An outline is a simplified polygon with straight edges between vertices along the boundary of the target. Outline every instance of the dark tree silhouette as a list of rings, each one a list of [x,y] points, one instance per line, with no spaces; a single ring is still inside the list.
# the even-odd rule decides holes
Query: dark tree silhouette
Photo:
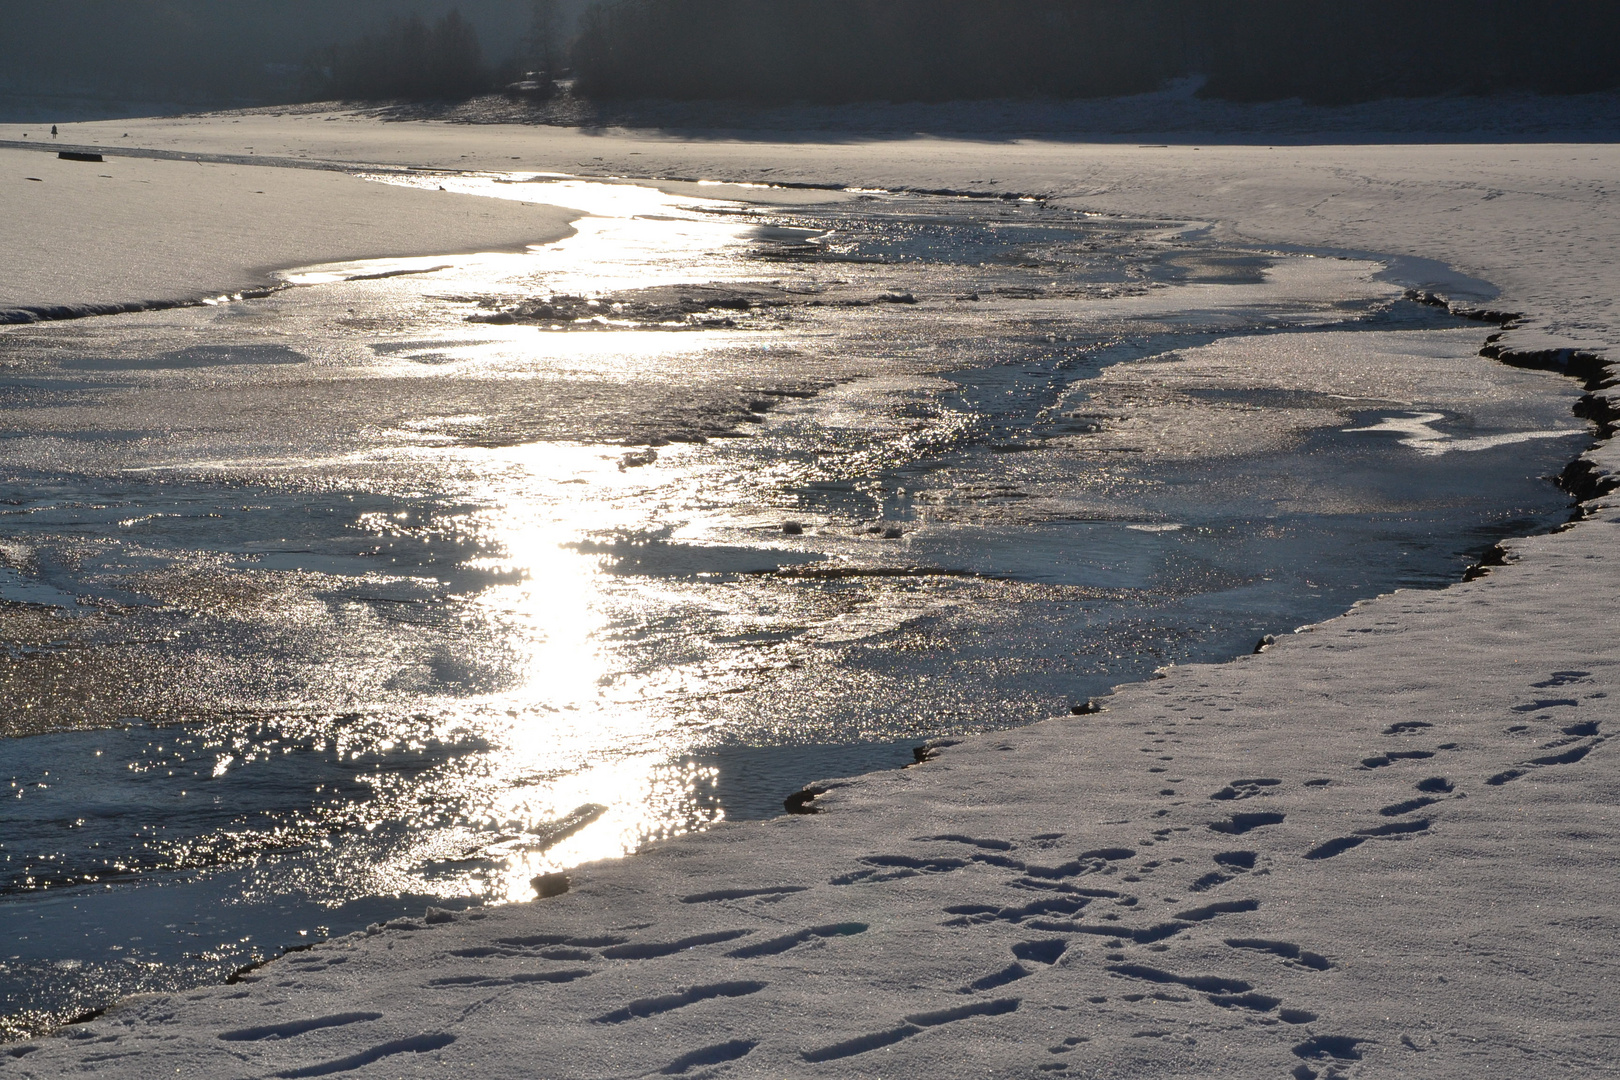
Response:
[[[1620,2],[1613,0],[1041,0],[613,0],[586,16],[574,58],[579,91],[602,97],[718,98],[826,102],[1111,95],[1148,90],[1180,75],[1207,75],[1204,93],[1242,101],[1297,97],[1319,102],[1349,102],[1381,97],[1510,91],[1579,92],[1620,87]],[[245,4],[211,0],[0,0],[0,95],[68,94],[213,105],[296,98],[302,69],[304,96],[457,98],[567,62],[565,38],[581,0],[279,0]],[[500,79],[486,72],[468,21],[476,22],[504,70]],[[412,9],[428,15],[388,23],[389,16]],[[456,5],[471,19],[440,17]]]
[[[563,27],[563,17],[558,0],[533,0],[529,29],[525,42],[525,50],[533,69],[542,70],[554,75],[559,71],[564,52]]]
[[[619,0],[597,5],[584,20],[574,60],[582,92],[601,97],[729,98],[774,101],[930,100],[1030,96],[1073,97],[1139,93],[1178,75],[1207,74],[1206,94],[1248,100],[1300,97],[1316,102],[1347,102],[1381,97],[1525,90],[1560,93],[1620,87],[1620,4],[1608,0],[1310,0],[790,0]]]
[[[327,50],[319,63],[321,96],[357,100],[401,99],[428,100],[465,98],[488,90],[492,77],[483,62],[481,47],[472,26],[455,10],[430,25],[419,16],[395,20],[382,32]]]
[[[1608,0],[1541,0],[1533,5],[1516,0],[1364,0],[1354,4],[1281,0],[1223,0],[1214,28],[1207,93],[1243,101],[1296,97],[1332,104],[1385,97],[1514,90],[1559,93],[1587,92],[1620,86],[1620,6]]]

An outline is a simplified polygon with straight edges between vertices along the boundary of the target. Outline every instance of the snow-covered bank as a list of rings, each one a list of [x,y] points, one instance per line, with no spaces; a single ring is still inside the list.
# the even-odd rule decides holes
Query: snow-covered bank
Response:
[[[1573,530],[1510,545],[1508,565],[1441,593],[1396,593],[1234,664],[1184,669],[1120,692],[1099,712],[947,747],[922,767],[828,787],[816,815],[725,828],[574,873],[570,892],[524,907],[422,920],[296,954],[225,987],[137,1002],[58,1037],[0,1051],[0,1067],[19,1075],[332,1075],[369,1069],[394,1075],[895,1075],[1298,1076],[1336,1073],[1533,1076],[1613,1070],[1606,981],[1616,958],[1613,607],[1620,584],[1612,553],[1620,510],[1600,496]],[[1502,345],[1601,352],[1614,342],[1615,232],[1608,185],[1617,154],[1610,147],[1107,148],[910,141],[832,146],[746,144],[299,121],[274,137],[328,160],[495,161],[503,149],[529,167],[660,175],[1045,192],[1091,209],[1184,214],[1269,241],[1440,258],[1506,291],[1409,265],[1414,284],[1534,317]],[[217,125],[147,139],[225,152]]]
[[[554,208],[374,184],[338,172],[118,157],[113,149],[101,163],[57,159],[55,145],[36,150],[0,149],[0,183],[4,188],[5,219],[0,240],[0,323],[150,309],[270,286],[270,271],[313,262],[517,248],[568,236],[570,214]]]

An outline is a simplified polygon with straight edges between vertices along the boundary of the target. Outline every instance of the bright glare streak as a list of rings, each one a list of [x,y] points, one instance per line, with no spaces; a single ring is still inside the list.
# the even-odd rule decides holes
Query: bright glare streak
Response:
[[[515,902],[531,898],[533,876],[587,861],[622,856],[652,839],[701,827],[718,817],[696,816],[694,797],[705,776],[692,765],[669,764],[682,745],[677,733],[639,704],[639,696],[662,688],[622,677],[623,661],[607,638],[614,592],[643,588],[608,571],[601,555],[580,548],[584,537],[649,527],[669,498],[671,481],[685,472],[686,447],[668,447],[656,465],[621,470],[620,448],[545,443],[506,448],[436,448],[464,459],[469,474],[483,478],[477,501],[490,508],[463,522],[461,527],[497,553],[481,565],[504,579],[475,597],[471,617],[486,626],[516,678],[511,689],[471,705],[466,722],[487,744],[477,776],[463,790],[467,815],[505,836],[483,850],[495,865],[492,881],[418,881],[416,888],[457,889]]]
[[[736,202],[685,195],[671,195],[651,186],[612,180],[584,180],[539,173],[487,174],[418,174],[384,173],[360,175],[364,179],[393,185],[474,195],[569,208],[598,217],[621,218],[660,216],[696,217],[699,210],[740,210]]]

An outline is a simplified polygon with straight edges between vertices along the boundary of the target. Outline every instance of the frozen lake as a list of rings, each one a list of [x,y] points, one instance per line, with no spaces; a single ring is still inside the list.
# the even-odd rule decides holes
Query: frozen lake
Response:
[[[527,252],[303,268],[270,297],[175,311],[11,329],[0,335],[0,627],[8,739],[1,740],[0,1010],[19,1034],[139,990],[195,985],[291,946],[433,906],[528,900],[533,877],[728,818],[767,817],[807,781],[907,763],[922,740],[1036,721],[1171,663],[1222,659],[1392,588],[1447,585],[1497,540],[1561,523],[1569,501],[1549,480],[1585,445],[1573,383],[1479,359],[1488,328],[1402,298],[1409,267],[1218,245],[1199,224],[1083,216],[1033,201],[586,182],[556,176],[386,176],[385,180],[569,205],[585,212],[572,239]]]

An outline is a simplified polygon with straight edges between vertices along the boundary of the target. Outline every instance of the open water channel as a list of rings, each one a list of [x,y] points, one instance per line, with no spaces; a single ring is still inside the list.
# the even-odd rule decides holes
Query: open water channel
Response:
[[[6,330],[0,334],[0,785],[0,1030],[21,1036],[136,991],[198,985],[292,946],[425,909],[530,899],[533,878],[721,821],[770,816],[805,782],[907,763],[922,740],[1039,721],[1167,664],[1223,660],[1382,591],[1449,584],[1494,541],[1563,521],[1569,501],[1548,479],[1584,446],[1572,383],[1478,358],[1488,328],[1402,298],[1434,267],[1246,249],[1214,241],[1203,224],[1098,217],[1031,200],[596,182],[561,177],[392,174],[378,178],[577,207],[576,235],[532,251],[304,268],[266,299]]]

